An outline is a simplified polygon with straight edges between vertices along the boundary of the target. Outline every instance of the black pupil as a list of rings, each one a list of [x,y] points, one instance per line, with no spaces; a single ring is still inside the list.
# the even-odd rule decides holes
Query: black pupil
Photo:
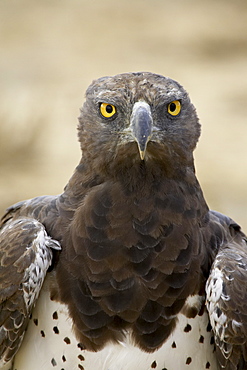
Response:
[[[113,112],[113,107],[111,105],[107,105],[106,108],[106,112],[109,114]]]
[[[175,103],[171,103],[170,106],[170,111],[173,112],[176,110],[176,104]]]

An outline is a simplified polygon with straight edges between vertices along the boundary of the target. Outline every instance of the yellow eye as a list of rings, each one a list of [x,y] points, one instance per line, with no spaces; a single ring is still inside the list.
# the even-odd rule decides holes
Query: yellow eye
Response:
[[[101,103],[100,106],[100,113],[101,113],[103,117],[108,118],[109,118],[115,115],[116,113],[116,109],[114,105],[106,103]]]
[[[172,102],[168,104],[168,113],[174,116],[178,115],[180,113],[181,109],[181,104],[177,99],[176,101],[172,101]]]

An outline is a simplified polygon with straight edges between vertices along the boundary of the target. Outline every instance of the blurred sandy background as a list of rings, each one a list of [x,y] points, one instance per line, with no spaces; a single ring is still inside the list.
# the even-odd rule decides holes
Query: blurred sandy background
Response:
[[[76,134],[77,118],[86,88],[94,78],[129,71],[150,71],[170,76],[184,85],[196,106],[202,125],[202,136],[195,154],[197,174],[210,207],[229,215],[242,224],[247,232],[247,37],[247,0],[241,0],[185,0],[168,1],[164,0],[66,0],[0,0],[0,213],[9,205],[19,200],[39,195],[60,193],[79,161],[80,153]]]

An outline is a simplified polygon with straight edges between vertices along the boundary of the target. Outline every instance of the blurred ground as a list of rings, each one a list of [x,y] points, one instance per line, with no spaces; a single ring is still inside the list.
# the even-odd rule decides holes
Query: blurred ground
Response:
[[[210,207],[229,215],[242,224],[247,232],[247,25],[247,0],[170,1],[162,0],[103,0],[44,0],[40,1],[26,0],[1,0],[0,7],[0,212],[14,202],[39,195],[60,193],[79,161],[80,152],[76,136],[77,118],[85,89],[93,78],[129,71],[151,71],[172,77],[185,86],[197,108],[202,125],[202,137],[195,153],[197,174]]]

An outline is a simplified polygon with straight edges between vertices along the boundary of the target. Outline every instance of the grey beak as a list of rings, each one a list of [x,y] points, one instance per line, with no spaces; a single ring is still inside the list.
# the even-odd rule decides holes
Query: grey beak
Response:
[[[150,106],[146,102],[140,101],[134,104],[131,117],[130,124],[130,128],[133,136],[137,142],[141,160],[144,160],[147,145],[152,135],[153,125],[153,121]]]

